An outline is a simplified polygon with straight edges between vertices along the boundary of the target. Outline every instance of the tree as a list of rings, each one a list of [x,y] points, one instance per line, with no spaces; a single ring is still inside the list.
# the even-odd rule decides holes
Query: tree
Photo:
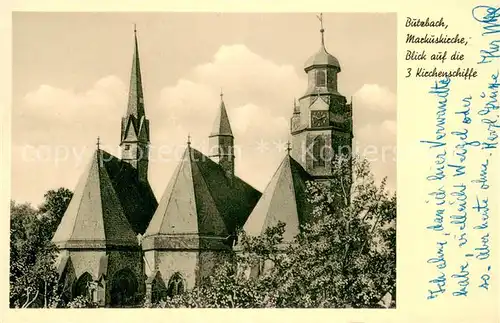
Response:
[[[333,180],[321,183],[315,182],[308,183],[309,198],[313,205],[312,218],[301,228],[301,232],[296,239],[278,259],[274,259],[275,266],[270,275],[275,277],[274,285],[278,288],[277,307],[376,307],[386,293],[395,291],[395,239],[396,197],[389,195],[385,189],[386,178],[380,186],[376,185],[367,161],[356,158],[352,160],[341,158],[335,161]]]
[[[56,255],[56,248],[47,237],[47,230],[44,222],[37,211],[30,206],[25,204],[17,205],[14,201],[11,204],[11,231],[10,254],[10,305],[13,307],[30,307],[34,306],[39,307],[43,306],[47,307],[52,290],[57,281],[57,274],[54,267]]]
[[[341,308],[380,307],[380,300],[388,293],[395,293],[396,196],[388,193],[385,188],[385,178],[380,185],[376,185],[367,160],[339,158],[334,161],[334,178],[326,182],[308,182],[308,199],[314,208],[308,222],[301,227],[301,232],[291,244],[282,244],[282,237],[285,227],[283,223],[268,229],[261,237],[250,237],[243,232],[240,236],[239,246],[241,250],[235,258],[235,263],[224,266],[206,282],[193,290],[165,301],[162,307],[330,307]]]
[[[39,213],[43,216],[46,221],[47,231],[51,233],[51,237],[55,232],[68,206],[73,194],[69,189],[62,187],[56,190],[51,190],[47,191],[44,195],[44,199],[43,203],[39,207]]]
[[[45,194],[45,199],[40,209],[35,209],[29,204],[18,204],[11,200],[10,256],[10,307],[48,307],[55,306],[59,300],[58,275],[55,266],[57,254],[57,247],[50,241],[69,202],[66,198],[71,195],[70,191],[62,188],[56,191],[50,191]]]

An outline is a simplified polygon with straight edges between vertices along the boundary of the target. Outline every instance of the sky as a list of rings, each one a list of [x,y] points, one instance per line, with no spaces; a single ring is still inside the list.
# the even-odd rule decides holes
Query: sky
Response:
[[[294,99],[305,94],[307,80],[303,68],[305,61],[320,48],[319,21],[314,13],[39,13],[13,13],[13,71],[12,150],[12,200],[40,204],[47,190],[62,187],[73,189],[96,147],[96,138],[100,136],[101,148],[119,157],[120,123],[127,106],[127,95],[133,52],[133,28],[137,26],[146,116],[150,120],[151,144],[149,179],[155,195],[160,199],[190,135],[193,147],[203,152],[208,152],[208,138],[219,106],[221,89],[237,145],[236,174],[262,192],[285,154]],[[339,92],[353,101],[354,143],[356,151],[370,161],[376,181],[388,176],[388,189],[396,189],[396,54],[396,15],[383,13],[323,13],[326,49],[339,60],[342,69],[338,81]]]

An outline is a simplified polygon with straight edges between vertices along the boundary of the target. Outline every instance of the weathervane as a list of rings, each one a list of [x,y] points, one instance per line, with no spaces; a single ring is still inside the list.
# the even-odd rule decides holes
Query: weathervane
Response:
[[[321,35],[322,45],[324,45],[324,30],[325,32],[323,25],[323,17],[321,12],[317,17],[320,22],[321,30],[320,28]]]
[[[187,144],[190,148],[191,141],[191,137],[189,133],[188,134],[187,140]]]
[[[98,135],[97,140],[97,144],[96,142],[97,150],[101,149],[100,148],[100,138]]]
[[[224,96],[223,92],[222,88],[221,88],[220,92],[221,102],[223,99],[223,94]]]

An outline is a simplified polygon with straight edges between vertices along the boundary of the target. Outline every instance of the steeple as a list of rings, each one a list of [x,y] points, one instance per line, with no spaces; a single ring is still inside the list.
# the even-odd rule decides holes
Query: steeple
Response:
[[[223,97],[222,90],[220,96],[221,97],[219,109],[213,127],[213,129],[209,137],[209,141],[210,151],[209,156],[223,168],[229,178],[234,177],[234,137],[232,132]]]
[[[150,140],[149,133],[149,121],[145,115],[144,100],[139,56],[137,35],[137,31],[134,24],[134,49],[132,67],[131,71],[128,104],[125,116],[122,118],[121,131],[121,139],[122,159],[129,163],[137,169],[139,180],[144,182],[147,181],[149,145]]]
[[[144,106],[144,102],[142,84],[140,64],[138,48],[137,31],[134,23],[134,49],[132,66],[130,83],[129,92],[127,115],[132,115],[139,119],[145,115]]]
[[[335,155],[342,154],[352,149],[352,119],[351,106],[346,104],[346,98],[338,92],[337,75],[341,70],[339,61],[327,51],[325,44],[325,32],[323,15],[319,13],[318,17],[320,24],[321,41],[319,50],[306,61],[304,69],[308,76],[308,85],[305,93],[299,99],[299,104],[295,106],[291,119],[292,149],[289,153],[308,173],[318,180],[332,177],[332,170],[331,161]]]
[[[213,125],[213,129],[211,134],[209,135],[211,136],[218,135],[233,136],[229,120],[225,106],[225,104],[223,98],[223,93],[221,90],[220,97],[221,97],[220,102],[219,110]]]
[[[324,34],[325,30],[323,24],[323,17],[322,14],[316,17],[320,20],[320,24],[321,42],[320,49],[305,62],[304,69],[308,76],[309,81],[307,91],[303,97],[317,93],[322,93],[337,94],[337,74],[341,71],[340,64],[337,58],[330,54],[325,47],[325,36]]]
[[[328,52],[325,46],[325,41],[324,36],[325,30],[323,24],[323,18],[322,13],[317,16],[320,22],[321,44],[319,51],[308,59],[305,64],[304,68],[307,73],[312,67],[318,66],[327,66],[333,68],[337,68],[340,73],[340,65],[338,59],[336,58]]]

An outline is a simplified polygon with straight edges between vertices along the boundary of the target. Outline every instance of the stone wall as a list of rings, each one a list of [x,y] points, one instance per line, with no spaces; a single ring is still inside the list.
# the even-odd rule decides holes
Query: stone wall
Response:
[[[94,280],[99,279],[98,274],[101,258],[106,255],[105,250],[83,250],[85,251],[76,250],[74,251],[72,250],[68,253],[74,268],[76,279],[78,279],[83,273],[88,272],[92,276]]]

